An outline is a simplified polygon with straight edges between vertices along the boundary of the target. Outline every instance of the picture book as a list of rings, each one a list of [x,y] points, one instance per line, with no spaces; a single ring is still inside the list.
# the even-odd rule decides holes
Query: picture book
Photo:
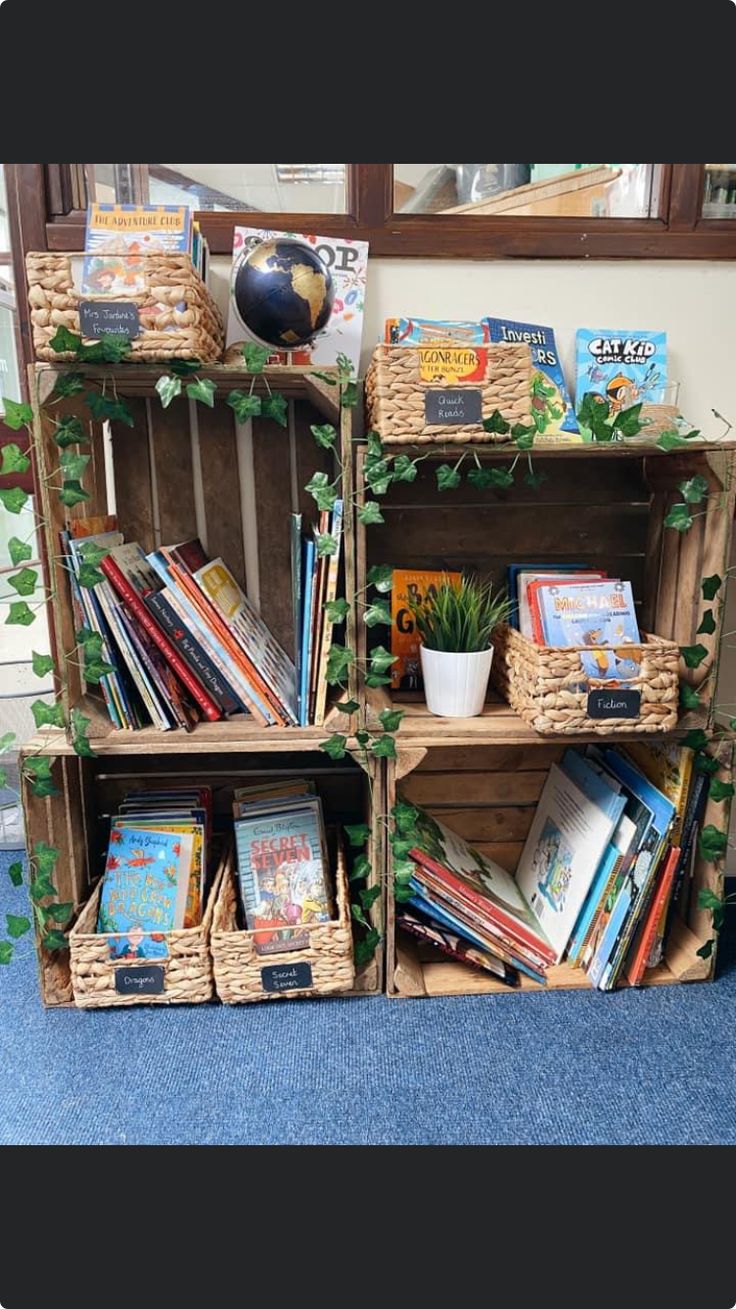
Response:
[[[256,953],[269,954],[302,948],[308,944],[310,934],[302,929],[313,923],[329,921],[332,916],[332,903],[320,800],[316,798],[296,812],[245,818],[235,821],[236,846],[242,897],[248,931],[253,931]]]
[[[626,973],[630,985],[635,986],[640,984],[647,969],[652,966],[649,959],[658,933],[660,920],[665,916],[681,851],[678,846],[672,846],[662,861],[661,869],[651,903],[634,941],[626,966]]]
[[[147,286],[145,254],[190,252],[192,240],[191,210],[186,206],[162,205],[147,206],[95,203],[88,207],[82,279],[82,295],[108,295],[122,298],[146,292]]]
[[[693,769],[693,751],[687,747],[669,741],[649,742],[632,740],[626,743],[625,752],[649,781],[667,796],[675,808],[671,839],[674,845],[680,844]]]
[[[589,394],[596,400],[608,404],[610,414],[615,417],[618,413],[640,403],[663,403],[667,381],[667,348],[666,333],[649,331],[627,332],[609,329],[579,329],[576,336],[577,359],[576,407],[579,414],[584,397]],[[581,432],[590,440],[591,432],[581,425]]]
[[[489,317],[486,321],[489,327],[491,343],[529,344],[532,358],[531,411],[536,435],[543,437],[566,435],[570,439],[580,442],[577,422],[556,347],[554,329],[548,327]]]
[[[517,571],[515,576],[516,588],[516,624],[522,635],[530,639],[534,639],[534,624],[530,602],[529,589],[530,584],[535,581],[550,581],[555,580],[565,582],[584,580],[595,580],[605,578],[605,572],[580,568],[566,568],[562,567],[528,571],[524,570]]]
[[[411,880],[410,889],[413,894],[408,903],[411,909],[424,914],[443,929],[447,929],[460,935],[471,944],[499,959],[513,969],[522,972],[540,985],[546,985],[546,969],[549,963],[521,947],[518,941],[505,933],[497,924],[491,924],[471,914],[465,905],[461,905],[453,897],[434,886],[426,885],[426,870],[417,864],[417,875]]]
[[[425,945],[432,946],[441,953],[471,967],[491,973],[506,984],[513,987],[519,985],[519,978],[516,970],[488,951],[472,944],[460,934],[440,925],[437,921],[415,909],[410,910],[402,905],[397,914],[397,925]]]
[[[440,571],[394,569],[393,574],[391,600],[392,623],[391,632],[391,653],[399,658],[391,666],[392,690],[421,690],[423,686],[419,650],[421,644],[409,603],[421,604],[436,593],[437,588],[445,578],[455,585],[461,580],[458,572],[444,573]]]
[[[516,882],[555,952],[555,963],[562,958],[603,854],[609,842],[616,820],[589,799],[559,766],[552,764],[516,871]]]
[[[179,872],[182,853],[181,839],[178,835],[137,828],[117,828],[113,825],[102,887],[97,931],[118,934],[111,945],[117,958],[147,959],[167,957],[168,949],[165,934],[183,922],[187,886],[185,882],[182,902]]]
[[[557,564],[553,561],[541,563],[521,563],[509,564],[506,571],[507,577],[507,591],[512,607],[509,619],[509,625],[519,628],[519,585],[518,580],[520,572],[531,573],[538,577],[563,575],[573,572],[578,572],[585,569],[585,565],[568,563]]]
[[[334,288],[334,299],[327,324],[310,343],[291,350],[273,349],[270,361],[275,364],[304,364],[334,365],[339,354],[350,359],[355,377],[359,373],[368,253],[368,243],[344,237],[329,238],[316,235],[236,226],[234,234],[226,344],[230,346],[250,340],[258,342],[258,338],[243,320],[238,310],[235,294],[236,282],[242,265],[263,242],[297,241],[309,246],[327,268]],[[296,289],[292,285],[290,259],[281,260],[278,250],[266,260],[265,277],[273,272],[274,294],[300,299],[298,278]]]
[[[640,638],[633,597],[630,583],[614,579],[587,582],[565,583],[543,580],[530,583],[528,590],[536,640],[541,644],[554,647],[591,647],[581,654],[582,667],[589,678],[625,680],[635,677],[639,673],[640,651],[621,648],[630,645],[638,645]]]
[[[385,319],[384,340],[386,344],[415,345],[454,344],[461,346],[473,346],[485,344],[491,339],[487,322],[454,321],[448,320],[432,320],[421,318],[398,317]]]

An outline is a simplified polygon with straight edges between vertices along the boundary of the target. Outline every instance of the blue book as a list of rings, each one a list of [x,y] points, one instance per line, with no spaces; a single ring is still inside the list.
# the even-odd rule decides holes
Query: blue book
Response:
[[[520,343],[529,345],[532,361],[531,408],[535,432],[541,436],[565,433],[577,434],[579,429],[558,354],[553,329],[549,327],[488,317],[486,321],[489,327],[492,343]]]
[[[630,887],[628,883],[621,888],[610,918],[593,959],[588,970],[588,975],[593,985],[602,989],[601,985],[609,958],[622,929],[631,905],[632,895]]]
[[[581,653],[581,663],[588,678],[626,680],[637,676],[640,666],[636,651],[628,653],[620,647],[641,644],[633,597],[630,582],[614,579],[593,581],[532,586],[536,592],[543,644],[555,647],[591,647]]]
[[[450,928],[469,942],[485,951],[493,953],[492,947],[469,927],[436,901],[428,896],[419,882],[413,879],[410,884],[413,894],[409,903],[414,907],[443,925]],[[508,950],[509,959],[513,958],[512,966],[523,972],[540,985],[546,985],[546,978],[544,974],[536,971],[530,966]]]
[[[562,768],[588,799],[617,824],[625,808],[626,798],[620,791],[607,783],[601,774],[590,767],[585,758],[572,749],[567,749],[563,755]]]
[[[305,540],[303,548],[303,571],[304,579],[301,636],[301,657],[299,695],[299,724],[306,727],[308,720],[309,692],[309,669],[310,659],[312,602],[315,577],[315,554],[316,548],[314,540]]]
[[[665,332],[641,331],[630,332],[607,329],[579,329],[576,338],[577,363],[576,406],[579,413],[585,394],[592,394],[596,400],[607,403],[612,416],[641,403],[663,403],[667,379],[667,340]],[[581,432],[589,441],[593,433],[581,424]]]
[[[568,963],[575,964],[592,923],[611,873],[620,852],[613,845],[609,845],[599,865],[591,888],[578,917],[567,953]]]
[[[297,718],[300,724],[302,645],[301,636],[303,605],[303,578],[302,517],[301,513],[292,513],[290,523],[290,546],[292,589],[292,608],[294,632],[294,646],[297,695]]]
[[[189,875],[180,877],[182,843],[180,835],[141,828],[112,826],[99,910],[98,932],[119,934],[109,944],[116,958],[146,959],[167,957],[169,949],[164,935],[183,922]]]

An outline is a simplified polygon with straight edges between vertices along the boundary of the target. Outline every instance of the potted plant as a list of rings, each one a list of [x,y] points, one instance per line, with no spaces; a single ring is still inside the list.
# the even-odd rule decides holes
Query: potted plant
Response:
[[[494,591],[491,582],[464,575],[458,583],[444,576],[438,588],[421,603],[411,605],[413,616],[422,642],[420,652],[427,707],[435,715],[448,717],[478,716],[483,710],[493,655],[491,635],[496,625],[508,618],[511,605],[504,591]]]

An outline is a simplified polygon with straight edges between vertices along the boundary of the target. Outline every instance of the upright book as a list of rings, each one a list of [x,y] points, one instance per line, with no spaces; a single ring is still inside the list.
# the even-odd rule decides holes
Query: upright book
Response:
[[[595,401],[607,404],[612,417],[640,403],[663,403],[667,379],[667,333],[652,331],[626,331],[611,329],[579,329],[577,333],[577,371],[576,404],[578,416],[585,397],[589,395]],[[588,439],[592,438],[590,429],[581,424],[581,432]]]
[[[536,434],[545,438],[565,436],[568,442],[580,442],[578,426],[559,358],[553,328],[491,317],[487,320],[492,343],[529,344],[532,359],[531,412]]]
[[[120,204],[92,203],[88,209],[82,277],[82,295],[115,295],[121,298],[146,291],[148,287],[144,255],[157,253],[191,253],[192,229],[191,211],[188,206],[161,205],[147,206]]]

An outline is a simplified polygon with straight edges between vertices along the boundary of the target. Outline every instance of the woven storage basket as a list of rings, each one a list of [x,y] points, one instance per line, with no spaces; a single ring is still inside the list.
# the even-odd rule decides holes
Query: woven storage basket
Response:
[[[83,909],[69,936],[71,977],[75,1004],[81,1008],[144,1004],[202,1003],[214,998],[213,972],[209,944],[214,910],[225,871],[225,861],[223,857],[211,887],[201,924],[194,928],[175,930],[167,933],[168,958],[137,961],[112,960],[109,946],[115,935],[95,932],[102,882]],[[162,994],[121,994],[115,989],[116,971],[122,967],[129,971],[135,968],[145,972],[153,965],[164,967],[164,989]]]
[[[343,852],[339,842],[334,863],[337,913],[336,920],[306,926],[309,936],[309,945],[302,949],[266,955],[255,953],[255,932],[240,929],[238,925],[239,890],[234,850],[230,855],[215,907],[211,943],[217,994],[224,1003],[235,1004],[264,1000],[335,994],[351,990],[354,980],[353,943],[347,877]],[[292,986],[304,971],[304,964],[309,968],[312,984],[305,986]],[[266,990],[266,979],[272,985],[283,985],[290,989]]]
[[[175,358],[195,358],[204,364],[218,362],[224,347],[224,328],[220,311],[195,270],[189,254],[152,254],[139,256],[145,260],[147,291],[111,296],[80,296],[74,285],[71,255],[66,253],[29,252],[26,257],[29,302],[35,353],[39,360],[56,362],[74,358],[70,353],[56,353],[49,344],[60,325],[75,333],[80,333],[79,300],[107,302],[116,299],[136,304],[143,319],[139,335],[131,341],[130,361],[155,362]],[[157,312],[147,316],[145,310],[157,308]]]
[[[678,644],[644,633],[642,645],[626,647],[627,655],[636,650],[641,654],[639,676],[621,686],[642,693],[638,717],[616,717],[594,718],[588,715],[588,695],[590,691],[616,691],[609,683],[589,678],[583,670],[580,655],[591,647],[557,648],[539,646],[509,626],[500,625],[493,634],[494,656],[491,675],[494,686],[528,725],[541,734],[598,733],[602,735],[663,732],[671,730],[677,723],[679,687],[678,671],[680,654]]]
[[[382,441],[390,443],[478,442],[491,443],[508,440],[506,436],[484,431],[481,422],[463,424],[427,424],[425,404],[427,390],[480,391],[482,419],[489,418],[497,409],[510,424],[531,424],[530,390],[532,377],[531,353],[527,344],[490,344],[474,347],[447,345],[417,346],[379,345],[374,352],[365,383],[367,416],[370,427],[379,433]]]

